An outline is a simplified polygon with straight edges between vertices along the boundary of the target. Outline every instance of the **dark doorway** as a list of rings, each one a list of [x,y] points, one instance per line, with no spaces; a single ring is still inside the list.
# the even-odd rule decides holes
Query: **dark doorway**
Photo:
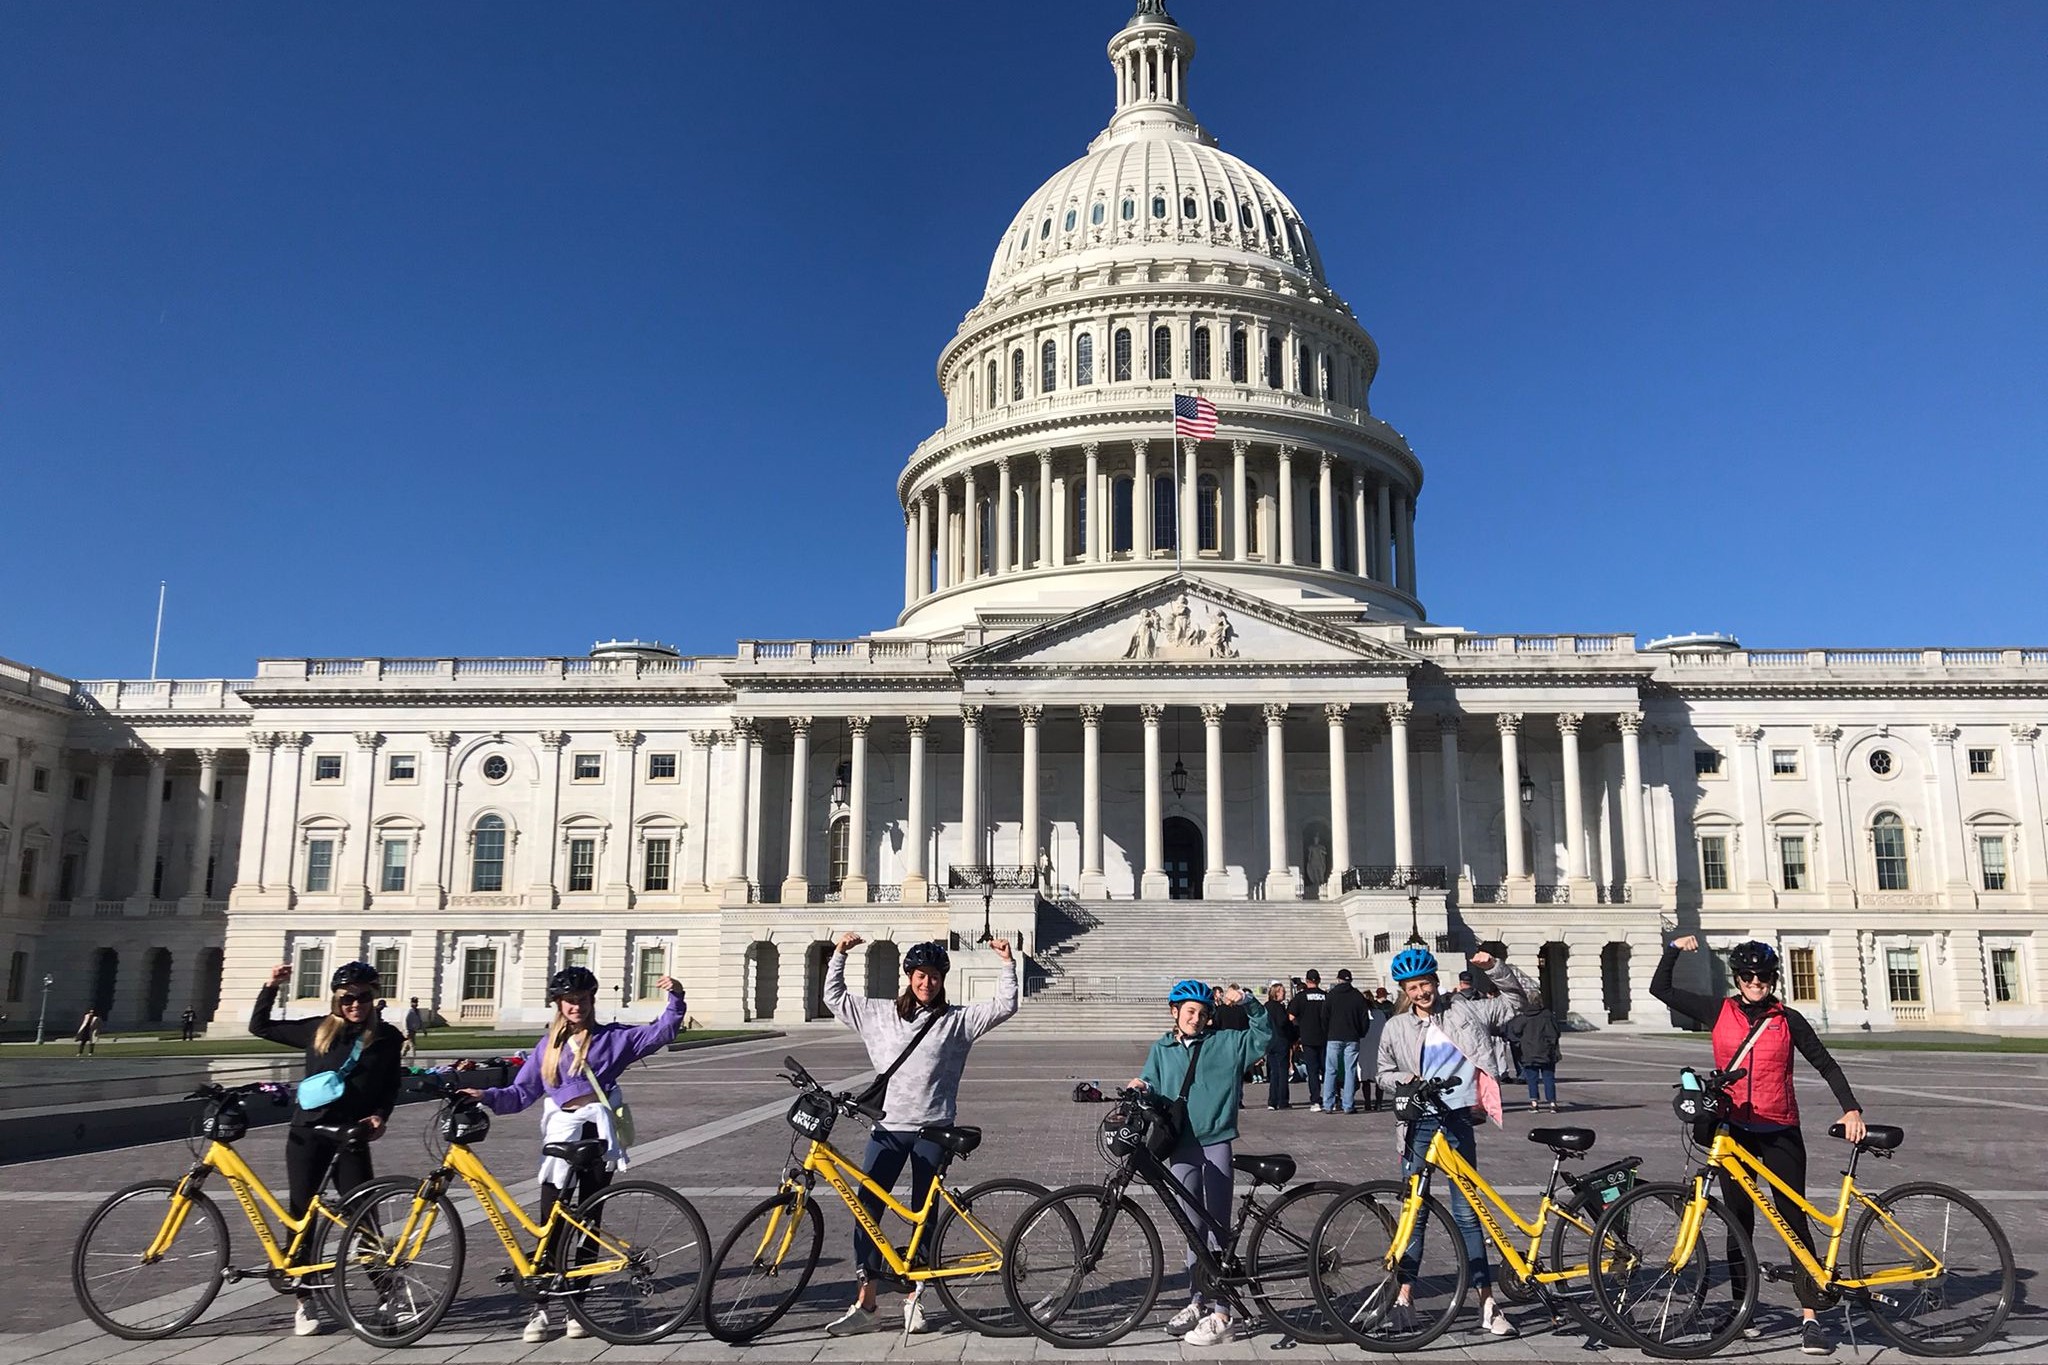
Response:
[[[1629,1020],[1631,1007],[1629,974],[1631,961],[1630,945],[1621,941],[1611,941],[1602,948],[1602,979],[1604,1003],[1609,1022],[1622,1022]]]
[[[899,993],[900,952],[897,944],[887,939],[868,944],[865,957],[865,995],[871,999],[894,999]]]
[[[1205,851],[1202,831],[1194,822],[1184,817],[1172,816],[1163,820],[1162,845],[1164,869],[1169,879],[1169,899],[1201,899],[1205,870]]]
[[[119,953],[111,948],[102,948],[96,952],[94,960],[94,976],[91,1001],[93,1007],[104,1019],[112,1014],[119,968]]]
[[[147,978],[144,1009],[144,1022],[160,1023],[164,1020],[169,1003],[172,962],[172,954],[164,948],[153,948],[147,956]]]
[[[223,972],[223,950],[219,948],[206,948],[200,954],[199,967],[195,980],[193,1006],[200,1022],[209,1022],[214,1018],[220,1000]]]
[[[1539,956],[1539,981],[1544,1000],[1555,1017],[1561,1022],[1568,1017],[1571,1007],[1568,985],[1568,967],[1569,949],[1566,943],[1558,940],[1544,943]]]
[[[830,1017],[824,1001],[823,987],[827,968],[835,951],[835,944],[827,939],[812,942],[806,951],[805,967],[804,1014],[806,1020],[818,1020]]]
[[[779,988],[779,950],[773,942],[756,940],[747,950],[745,962],[746,980],[742,985],[748,1020],[771,1020],[775,1017]]]

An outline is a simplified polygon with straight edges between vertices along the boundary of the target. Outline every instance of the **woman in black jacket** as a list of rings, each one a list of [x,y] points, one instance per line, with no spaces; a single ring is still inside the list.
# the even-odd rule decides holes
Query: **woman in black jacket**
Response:
[[[330,1010],[324,1017],[278,1020],[270,1018],[278,990],[293,974],[289,964],[274,966],[254,1003],[249,1028],[253,1036],[305,1051],[305,1075],[344,1070],[340,1097],[312,1111],[295,1105],[285,1143],[290,1213],[295,1218],[303,1216],[331,1166],[343,1195],[374,1178],[367,1150],[340,1144],[313,1131],[315,1125],[360,1125],[371,1140],[381,1135],[395,1102],[401,1078],[400,1051],[404,1036],[378,1017],[379,974],[372,965],[353,961],[338,968],[331,978]],[[316,1335],[327,1328],[314,1312],[310,1294],[300,1293],[294,1328],[296,1336]]]

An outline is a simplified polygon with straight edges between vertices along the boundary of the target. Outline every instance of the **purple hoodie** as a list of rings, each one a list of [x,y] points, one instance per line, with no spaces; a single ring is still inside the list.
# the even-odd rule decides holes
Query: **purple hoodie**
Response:
[[[685,998],[681,992],[670,994],[664,1013],[649,1024],[634,1027],[612,1022],[589,1029],[587,1048],[589,1067],[602,1087],[609,1089],[632,1063],[667,1046],[679,1033],[685,1010]],[[560,1082],[547,1087],[540,1068],[547,1038],[543,1033],[510,1085],[482,1090],[482,1103],[499,1115],[521,1112],[546,1095],[560,1105],[585,1097],[592,1092],[580,1066],[570,1070],[565,1046]]]

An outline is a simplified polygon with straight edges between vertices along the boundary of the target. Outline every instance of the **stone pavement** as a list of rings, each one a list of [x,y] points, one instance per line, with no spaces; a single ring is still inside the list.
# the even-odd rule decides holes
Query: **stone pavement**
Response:
[[[240,1360],[335,1365],[387,1356],[343,1333],[300,1340],[289,1335],[290,1302],[257,1283],[226,1286],[206,1318],[177,1339],[131,1346],[84,1324],[69,1287],[69,1250],[86,1215],[104,1194],[136,1179],[174,1176],[189,1159],[181,1143],[156,1146],[0,1167],[0,1280],[10,1289],[0,1314],[0,1364],[73,1365],[104,1361],[230,1365]],[[2040,1135],[2048,1108],[2048,1056],[1849,1052],[1840,1056],[1873,1119],[1905,1125],[1909,1142],[1891,1165],[1865,1165],[1877,1187],[1917,1178],[1943,1178],[1983,1197],[2011,1236],[2021,1275],[2020,1306],[1987,1358],[2048,1361],[2048,1319],[2030,1299],[2037,1270],[2048,1257],[2048,1146]],[[714,1241],[776,1181],[791,1136],[781,1118],[792,1092],[774,1074],[785,1051],[834,1084],[865,1074],[865,1056],[845,1032],[804,1030],[789,1037],[656,1058],[628,1077],[644,1155],[632,1173],[679,1187],[702,1213]],[[825,1207],[826,1261],[799,1307],[770,1335],[747,1349],[725,1347],[693,1329],[649,1348],[608,1347],[594,1340],[524,1345],[520,1302],[492,1281],[503,1255],[482,1228],[471,1231],[465,1293],[438,1332],[400,1358],[420,1362],[1013,1360],[1076,1357],[1031,1341],[990,1340],[948,1329],[904,1342],[893,1333],[834,1341],[821,1329],[850,1299],[852,1219],[839,1207]],[[1006,1041],[1000,1031],[978,1045],[962,1091],[962,1120],[985,1128],[984,1146],[955,1170],[961,1184],[1011,1175],[1056,1185],[1099,1178],[1095,1130],[1104,1108],[1071,1103],[1075,1079],[1115,1086],[1139,1069],[1143,1044],[1034,1038]],[[1675,1174],[1680,1159],[1667,1090],[1678,1064],[1699,1060],[1704,1044],[1593,1034],[1567,1036],[1559,1094],[1574,1109],[1565,1119],[1600,1131],[1596,1161],[1637,1152],[1652,1179]],[[1395,1173],[1389,1118],[1265,1111],[1262,1087],[1249,1087],[1241,1150],[1290,1152],[1305,1179],[1359,1180]],[[1158,1329],[1176,1305],[1171,1226],[1164,1226],[1170,1277],[1154,1320],[1104,1355],[1115,1361],[1266,1358],[1298,1362],[1364,1355],[1351,1347],[1300,1346],[1268,1333],[1207,1350],[1183,1347]],[[1435,1362],[1581,1359],[1586,1346],[1524,1314],[1522,1339],[1499,1343],[1458,1328],[1420,1355]],[[1547,1154],[1519,1136],[1530,1120],[1511,1112],[1507,1130],[1482,1136],[1482,1166],[1508,1192],[1531,1190],[1546,1174]],[[530,1198],[536,1120],[530,1115],[499,1119],[482,1153],[521,1196]],[[427,1164],[422,1141],[432,1106],[405,1107],[375,1151],[380,1173],[412,1173]],[[1766,1340],[1727,1353],[1746,1362],[1805,1359],[1784,1349],[1793,1316],[1787,1287],[1766,1287]],[[253,1132],[243,1154],[282,1189],[281,1131]],[[1800,1086],[1812,1134],[1832,1118],[1825,1089],[1809,1077]],[[1814,1137],[1813,1184],[1826,1187],[1836,1166],[1831,1142]],[[256,1256],[252,1238],[236,1219],[234,1258],[245,1265]],[[1861,1348],[1837,1360],[1876,1357],[1875,1335],[1860,1327]]]

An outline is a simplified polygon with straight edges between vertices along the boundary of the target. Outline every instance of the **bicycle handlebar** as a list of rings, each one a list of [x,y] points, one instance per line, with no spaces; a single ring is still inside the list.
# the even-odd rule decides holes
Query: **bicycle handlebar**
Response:
[[[198,1087],[185,1098],[222,1102],[254,1096],[266,1096],[279,1106],[288,1102],[290,1092],[288,1087],[278,1082],[264,1081],[232,1086],[224,1086],[216,1084],[205,1084]]]
[[[793,1056],[786,1055],[783,1061],[785,1069],[783,1075],[796,1089],[828,1095],[841,1112],[849,1116],[864,1119],[871,1123],[880,1123],[885,1115],[881,1109],[863,1103],[849,1092],[831,1092],[811,1075]]]

